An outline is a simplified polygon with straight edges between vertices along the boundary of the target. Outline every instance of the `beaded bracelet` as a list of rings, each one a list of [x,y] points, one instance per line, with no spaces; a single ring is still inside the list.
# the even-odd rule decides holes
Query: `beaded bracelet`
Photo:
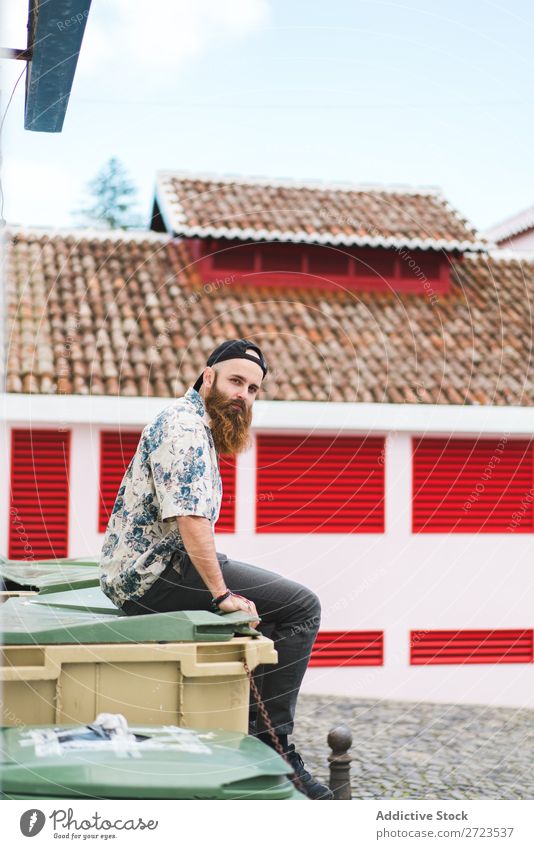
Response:
[[[210,605],[213,611],[217,611],[221,603],[232,595],[232,591],[228,590],[223,594],[218,597],[213,598]]]

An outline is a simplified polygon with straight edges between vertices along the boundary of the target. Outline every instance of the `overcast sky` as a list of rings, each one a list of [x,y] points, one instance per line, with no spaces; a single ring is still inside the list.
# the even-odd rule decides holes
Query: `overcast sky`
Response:
[[[140,190],[140,212],[148,219],[157,169],[374,183],[439,186],[451,203],[481,229],[534,203],[533,130],[534,11],[530,0],[484,0],[410,0],[406,3],[377,0],[151,0],[93,0],[64,128],[60,135],[23,131],[24,79],[20,82],[6,118],[4,137],[4,214],[9,222],[60,227],[73,224],[71,213],[84,200],[84,186],[112,155],[122,159]],[[3,46],[24,47],[28,0],[4,0]],[[23,63],[4,62],[2,114]]]

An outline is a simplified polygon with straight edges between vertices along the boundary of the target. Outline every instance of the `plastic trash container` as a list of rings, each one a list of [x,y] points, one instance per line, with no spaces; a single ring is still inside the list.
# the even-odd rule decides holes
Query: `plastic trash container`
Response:
[[[54,592],[76,588],[99,585],[100,575],[99,559],[95,557],[68,559],[70,558],[38,561],[21,561],[9,560],[0,555],[0,582],[5,590],[38,590],[42,592]]]
[[[86,723],[102,711],[122,713],[130,723],[216,728],[247,732],[250,689],[243,659],[252,671],[260,664],[275,664],[278,658],[272,641],[252,629],[249,624],[253,617],[241,612],[219,615],[203,611],[181,611],[127,617],[109,602],[97,588],[51,595],[12,599],[2,606],[3,647],[0,680],[2,687],[2,724],[8,726],[56,723]]]
[[[0,783],[3,799],[180,799],[305,800],[289,779],[291,769],[279,755],[256,738],[230,732],[193,730],[170,725],[164,728],[131,725],[124,734],[106,739],[98,728],[87,726],[43,726],[3,729],[0,733]]]
[[[29,597],[37,595],[34,591],[0,591],[0,605],[8,601],[13,598],[24,597]]]

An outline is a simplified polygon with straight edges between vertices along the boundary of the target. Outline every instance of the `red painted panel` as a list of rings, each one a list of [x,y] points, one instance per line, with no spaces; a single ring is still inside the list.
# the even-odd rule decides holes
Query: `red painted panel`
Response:
[[[235,533],[235,527],[236,485],[236,457],[228,455],[220,455],[219,462],[223,491],[223,496],[219,518],[215,526],[216,533]]]
[[[380,437],[364,438],[360,437],[298,436],[260,435],[257,440],[256,529],[258,533],[382,533],[384,529],[384,468],[383,461],[384,439]]]
[[[68,557],[69,502],[70,431],[23,429],[13,429],[12,435],[10,513],[8,557],[12,559],[30,560]]]
[[[356,249],[352,248],[351,251],[354,261],[354,272],[359,278],[366,277],[382,277],[388,279],[393,279],[395,275],[395,268],[397,256],[397,252],[393,250],[388,250],[372,248],[366,248]]]
[[[212,276],[218,279],[221,273],[231,277],[232,286],[242,285],[248,288],[263,286],[278,288],[297,287],[303,289],[382,291],[414,292],[426,297],[447,293],[450,288],[449,260],[442,252],[409,250],[399,251],[393,248],[338,247],[276,242],[245,242],[207,239],[193,241],[196,269],[205,281]]]
[[[114,504],[126,470],[137,449],[141,432],[123,431],[101,431],[100,460],[99,525],[98,529],[101,533],[105,532]]]
[[[410,631],[410,661],[411,665],[506,663],[533,663],[533,629],[505,629],[500,630]]]
[[[325,667],[383,665],[384,631],[320,631],[314,644],[309,666],[314,667],[320,666]]]
[[[402,278],[407,278],[418,277],[422,282],[426,279],[434,282],[439,279],[441,267],[443,263],[443,258],[440,252],[433,251],[413,250],[398,251],[398,255],[401,260],[399,264],[400,274]]]
[[[288,271],[297,272],[302,270],[303,252],[300,250],[294,251],[295,245],[285,243],[258,249],[261,269],[265,271],[279,271],[283,272]]]
[[[344,247],[340,246],[336,248],[316,245],[309,245],[306,250],[306,254],[308,266],[308,271],[312,274],[324,275],[345,276],[349,274],[350,267],[349,264],[351,258]]]
[[[250,270],[254,268],[255,258],[255,245],[248,243],[221,243],[220,247],[215,245],[210,255],[210,261],[213,268],[217,270],[221,269],[244,270]]]
[[[422,533],[532,533],[534,529],[534,508],[533,441],[503,439],[452,439],[422,438],[413,440],[413,472],[412,485],[413,507],[413,532]]]

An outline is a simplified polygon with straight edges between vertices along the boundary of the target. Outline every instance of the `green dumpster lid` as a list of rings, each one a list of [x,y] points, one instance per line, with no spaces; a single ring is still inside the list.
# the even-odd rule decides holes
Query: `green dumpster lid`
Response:
[[[82,610],[87,610],[94,613],[110,613],[116,615],[124,615],[122,611],[103,593],[99,585],[63,591],[42,593],[32,599],[35,603]]]
[[[41,798],[152,799],[280,799],[305,798],[296,792],[289,778],[290,768],[279,755],[256,738],[230,731],[203,731],[173,726],[131,726],[125,735],[104,739],[86,726],[37,726],[3,729],[0,733],[0,781],[4,798],[37,799]]]
[[[99,561],[97,557],[32,561],[24,561],[8,560],[0,555],[0,579],[11,582],[21,589],[37,588],[42,592],[52,592],[99,585],[100,575]]]
[[[132,616],[127,616],[115,607],[106,613],[99,609],[78,609],[46,602],[42,596],[13,598],[2,605],[1,616],[2,642],[6,645],[102,643],[183,642],[228,641],[236,634],[257,636],[258,632],[248,625],[255,618],[241,611],[222,615],[204,611],[178,611]]]

